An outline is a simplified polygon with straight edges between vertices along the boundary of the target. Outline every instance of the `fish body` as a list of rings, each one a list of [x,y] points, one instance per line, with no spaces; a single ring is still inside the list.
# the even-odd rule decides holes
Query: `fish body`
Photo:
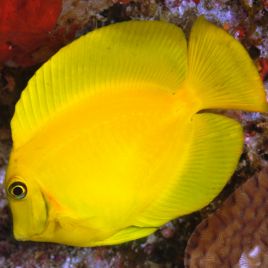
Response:
[[[176,26],[163,22],[146,22],[136,21],[120,23],[102,28],[86,35],[61,50],[39,69],[29,82],[18,103],[11,123],[13,142],[5,183],[13,218],[14,237],[21,240],[46,241],[78,246],[92,246],[117,244],[149,235],[170,220],[201,208],[207,204],[219,193],[234,171],[242,150],[243,136],[240,125],[232,119],[202,110],[216,108],[266,112],[267,108],[263,86],[254,65],[241,45],[226,33],[200,17],[194,24],[188,46],[181,30]]]

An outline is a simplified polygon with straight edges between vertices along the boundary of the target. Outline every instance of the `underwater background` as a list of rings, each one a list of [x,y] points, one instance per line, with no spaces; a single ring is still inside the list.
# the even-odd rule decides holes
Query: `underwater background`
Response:
[[[135,19],[150,20],[165,20],[180,26],[187,34],[192,24],[198,16],[203,15],[210,21],[222,27],[243,44],[256,64],[267,90],[268,87],[268,1],[228,1],[224,0],[212,1],[193,0],[139,1],[101,1],[64,0],[60,1],[18,1],[0,1],[0,184],[0,267],[104,267],[210,267],[268,267],[268,241],[265,237],[268,233],[268,191],[267,186],[268,172],[265,168],[268,164],[268,115],[253,113],[217,111],[238,120],[244,126],[245,136],[244,150],[236,171],[230,182],[221,193],[212,203],[202,210],[175,220],[167,224],[154,234],[146,238],[116,246],[93,248],[77,248],[46,243],[16,242],[12,235],[12,221],[2,184],[4,179],[9,153],[12,145],[10,133],[10,121],[14,111],[14,106],[27,82],[37,68],[61,47],[83,34],[96,28],[116,22]],[[217,207],[226,211],[215,215],[218,222],[212,224],[212,218]],[[229,239],[235,236],[238,243],[233,243]],[[194,232],[195,228],[203,220],[203,225]],[[204,240],[199,238],[203,231],[206,235]],[[229,196],[228,205],[221,205]],[[184,251],[188,242],[187,255]],[[249,184],[241,186],[246,180]],[[206,220],[209,214],[211,222]],[[207,241],[210,246],[204,246]]]

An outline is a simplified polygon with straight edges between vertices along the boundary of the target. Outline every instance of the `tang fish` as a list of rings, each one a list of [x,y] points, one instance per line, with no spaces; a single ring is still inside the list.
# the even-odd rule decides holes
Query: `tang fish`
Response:
[[[13,145],[5,180],[5,185],[13,218],[14,237],[19,240],[46,241],[78,246],[112,245],[147,236],[172,219],[190,213],[207,205],[222,189],[234,171],[242,150],[243,140],[242,127],[235,120],[213,113],[210,109],[217,108],[264,112],[268,111],[264,89],[256,68],[242,45],[223,30],[206,21],[202,16],[193,25],[188,43],[180,27],[165,22],[155,21],[130,21],[107,26],[89,33],[63,48],[41,67],[31,79],[17,104],[11,124]]]

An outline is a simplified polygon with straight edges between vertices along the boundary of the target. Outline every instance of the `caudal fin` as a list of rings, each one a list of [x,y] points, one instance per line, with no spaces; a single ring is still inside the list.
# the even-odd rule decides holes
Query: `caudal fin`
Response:
[[[194,95],[198,97],[200,104],[200,109],[218,108],[229,109],[236,109],[249,111],[268,112],[268,106],[266,102],[264,87],[254,64],[244,47],[236,40],[222,29],[208,22],[203,17],[199,17],[195,23],[191,31],[188,50],[188,77],[187,82],[188,88]]]

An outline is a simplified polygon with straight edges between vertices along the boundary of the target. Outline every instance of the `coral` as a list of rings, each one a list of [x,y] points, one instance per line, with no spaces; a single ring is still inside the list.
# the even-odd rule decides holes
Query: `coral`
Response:
[[[23,67],[39,64],[46,60],[58,49],[78,36],[98,27],[119,21],[134,19],[159,19],[172,22],[183,28],[187,32],[197,16],[203,15],[209,20],[219,25],[242,42],[259,67],[263,80],[266,80],[266,60],[263,62],[259,59],[268,59],[268,5],[266,0],[258,1],[246,1],[253,4],[249,7],[241,1],[211,0],[181,0],[177,1],[160,0],[129,1],[105,0],[94,1],[88,0],[63,0],[64,4],[57,18],[56,23],[52,21],[43,32],[46,38],[35,42],[29,41],[31,46],[20,49],[20,44],[11,48],[7,55],[0,55],[0,97],[0,267],[87,267],[114,268],[129,267],[183,267],[184,251],[188,239],[198,223],[222,204],[224,199],[245,180],[268,164],[268,120],[267,115],[236,112],[224,113],[238,120],[243,124],[245,132],[245,143],[244,150],[235,174],[220,196],[207,207],[198,212],[173,221],[165,226],[159,231],[150,237],[118,246],[93,249],[82,249],[43,243],[20,242],[13,240],[11,227],[12,222],[7,205],[2,184],[11,144],[9,125],[16,101],[19,97],[20,93],[37,67]],[[2,23],[9,23],[2,20],[2,6],[4,2],[16,2],[5,0],[0,2],[0,48],[6,41],[8,35],[3,34]],[[26,18],[25,14],[16,12],[17,16],[12,16],[11,20],[19,19],[19,13],[22,18]],[[252,255],[259,249],[252,247],[245,253]],[[10,36],[14,38],[14,27],[10,32]],[[18,25],[19,21],[15,25],[15,29],[19,29]],[[38,22],[31,22],[38,26]],[[26,1],[17,1],[25,4]],[[24,68],[12,68],[18,66]],[[34,16],[28,19],[33,20]]]
[[[46,60],[61,47],[68,42],[74,39],[77,32],[82,29],[89,20],[91,15],[95,14],[112,4],[111,0],[94,1],[66,0],[50,0],[46,1],[38,0],[34,1],[8,0],[0,2],[0,64],[6,64],[10,66],[29,66]]]
[[[26,53],[34,51],[42,43],[47,42],[50,34],[48,33],[52,30],[56,23],[61,10],[61,0],[53,1],[25,1],[13,0],[11,1],[0,1],[0,62],[16,61],[28,63],[26,59],[21,56]]]
[[[258,66],[260,71],[261,78],[264,80],[267,80],[268,78],[268,58],[259,58],[258,62]]]
[[[186,248],[185,263],[186,267],[194,268],[209,267],[245,267],[268,267],[268,239],[267,235],[268,229],[268,168],[264,168],[259,174],[254,176],[248,180],[232,194],[214,214],[210,215],[198,225],[191,237]]]

